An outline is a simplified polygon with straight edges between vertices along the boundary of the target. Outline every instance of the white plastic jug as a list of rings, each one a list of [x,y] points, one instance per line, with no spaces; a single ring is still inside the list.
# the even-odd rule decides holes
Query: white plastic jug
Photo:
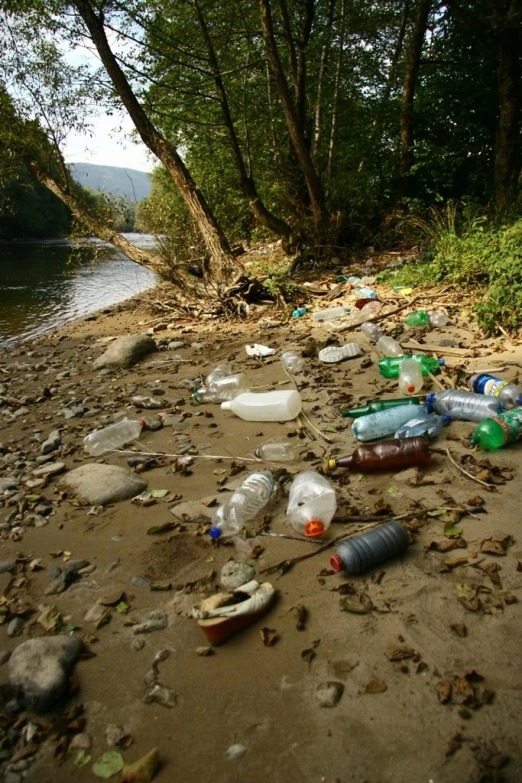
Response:
[[[224,410],[230,410],[239,417],[248,421],[285,421],[295,419],[302,409],[302,401],[299,392],[295,390],[277,390],[263,393],[244,393],[229,401],[223,402],[220,407]]]

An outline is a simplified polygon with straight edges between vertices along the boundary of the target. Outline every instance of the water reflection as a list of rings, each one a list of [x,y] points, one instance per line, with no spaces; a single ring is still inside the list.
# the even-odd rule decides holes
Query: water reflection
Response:
[[[127,299],[156,284],[157,278],[154,273],[134,263],[112,248],[105,247],[99,259],[100,242],[85,241],[75,249],[69,241],[45,241],[0,244],[0,346],[35,337],[62,324],[89,313]],[[131,240],[143,247],[152,247],[153,237],[141,235],[126,235]]]

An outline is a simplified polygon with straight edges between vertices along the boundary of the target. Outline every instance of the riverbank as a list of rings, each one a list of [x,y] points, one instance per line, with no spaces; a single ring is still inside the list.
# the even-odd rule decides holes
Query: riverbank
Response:
[[[41,736],[23,743],[23,721],[7,723],[19,743],[9,782],[40,779],[41,783],[93,780],[92,765],[105,751],[116,751],[129,763],[157,746],[163,764],[154,781],[315,781],[411,783],[520,779],[520,603],[522,545],[519,540],[519,445],[490,455],[470,450],[467,438],[474,425],[455,421],[440,437],[428,468],[374,476],[333,472],[339,517],[400,515],[413,540],[407,554],[360,576],[335,575],[328,564],[333,548],[272,572],[270,566],[313,551],[318,545],[277,536],[293,533],[285,518],[287,483],[253,539],[213,547],[206,532],[213,509],[252,466],[252,448],[270,440],[296,443],[299,461],[271,467],[295,473],[321,467],[328,456],[351,453],[357,444],[339,406],[395,395],[396,384],[378,376],[376,348],[357,330],[339,339],[359,343],[361,355],[337,365],[321,364],[316,352],[337,337],[307,317],[287,321],[272,306],[253,306],[246,323],[159,318],[150,308],[152,292],[71,324],[42,339],[0,354],[0,384],[5,402],[0,411],[0,486],[5,488],[1,524],[5,623],[0,640],[2,682],[7,682],[7,655],[28,639],[72,632],[83,640],[88,651],[75,665],[72,689],[54,716],[69,710],[55,737],[44,739],[45,727],[36,719]],[[502,376],[516,378],[522,367],[521,348],[503,340],[485,340],[469,317],[468,303],[460,291],[424,291],[412,309],[425,303],[446,309],[451,319],[444,329],[403,331],[400,314],[384,321],[386,331],[408,345],[445,346],[447,367],[437,379],[443,387],[463,381],[465,369],[500,367]],[[129,499],[105,505],[79,503],[59,485],[64,473],[94,462],[128,469],[129,454],[117,453],[94,459],[81,449],[84,435],[122,415],[138,420],[145,415],[148,425],[133,450],[164,454],[133,469],[133,477],[147,482],[148,497],[137,503]],[[306,370],[295,378],[310,423],[246,423],[213,404],[193,407],[187,381],[205,375],[223,360],[245,374],[254,389],[291,388],[278,356],[285,349],[304,355]],[[191,614],[192,606],[217,590],[221,568],[231,559],[252,563],[259,581],[269,579],[277,591],[277,601],[264,618],[212,650]],[[150,331],[159,349],[128,369],[94,369],[93,364],[114,337]],[[276,355],[263,360],[247,357],[244,346],[255,342],[275,348]],[[149,633],[133,633],[134,626],[154,610],[162,621]],[[130,400],[139,395],[161,400],[161,410],[136,409]],[[364,527],[353,522],[335,522],[324,540]],[[390,289],[375,286],[392,308],[408,302]],[[60,442],[46,455],[42,444],[58,429]],[[33,471],[63,463],[63,473],[39,476]],[[329,306],[317,295],[313,307]]]

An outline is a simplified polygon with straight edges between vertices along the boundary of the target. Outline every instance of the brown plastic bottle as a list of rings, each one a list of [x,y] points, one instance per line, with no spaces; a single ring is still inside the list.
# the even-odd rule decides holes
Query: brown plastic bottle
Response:
[[[349,468],[364,473],[372,473],[396,470],[402,470],[409,467],[427,464],[431,458],[428,440],[424,437],[414,437],[403,439],[393,439],[372,445],[360,444],[350,456],[329,459],[326,466],[327,470],[331,470],[335,468]]]

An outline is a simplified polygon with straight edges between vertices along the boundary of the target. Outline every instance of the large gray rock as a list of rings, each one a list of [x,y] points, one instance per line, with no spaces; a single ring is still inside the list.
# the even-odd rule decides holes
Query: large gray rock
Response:
[[[17,647],[12,654],[8,662],[9,678],[11,684],[22,691],[27,708],[40,712],[45,711],[66,692],[70,673],[83,648],[83,642],[79,637],[62,635],[28,640]]]
[[[106,351],[94,361],[93,365],[94,369],[98,369],[106,367],[115,366],[123,368],[128,368],[145,356],[153,352],[157,351],[157,346],[154,340],[149,335],[128,335],[119,338],[109,345]]]
[[[133,497],[144,491],[147,487],[147,483],[132,472],[122,467],[93,463],[83,465],[67,473],[59,482],[60,487],[73,494],[80,500],[90,505],[105,505]]]

